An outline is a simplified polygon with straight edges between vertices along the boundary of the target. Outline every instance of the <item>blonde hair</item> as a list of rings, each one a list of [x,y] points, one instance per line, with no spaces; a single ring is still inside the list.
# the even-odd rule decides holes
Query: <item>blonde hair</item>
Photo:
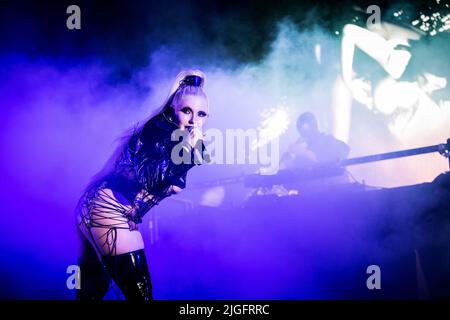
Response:
[[[206,99],[207,105],[208,110],[209,108],[209,101],[208,97],[204,91],[205,78],[205,74],[201,70],[197,69],[188,69],[180,72],[176,77],[174,81],[167,97],[159,111],[155,115],[163,113],[169,108],[173,106],[173,103],[177,103],[179,101],[186,95],[202,96]],[[190,76],[199,76],[202,80],[201,84],[198,86],[187,85],[183,86],[182,85],[183,80]]]

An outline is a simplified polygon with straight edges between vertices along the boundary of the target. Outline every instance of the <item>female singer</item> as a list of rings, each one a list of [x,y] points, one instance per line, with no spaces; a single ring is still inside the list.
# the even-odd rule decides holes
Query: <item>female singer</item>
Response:
[[[177,77],[167,99],[160,110],[142,125],[134,129],[133,133],[127,137],[108,162],[102,171],[94,177],[81,198],[77,207],[78,226],[82,240],[82,252],[80,258],[81,287],[77,292],[77,299],[102,299],[108,289],[112,277],[127,299],[152,300],[152,288],[144,248],[144,241],[137,227],[147,212],[165,198],[181,191],[185,187],[187,171],[203,161],[204,150],[202,128],[209,116],[209,102],[204,90],[205,75],[199,70],[182,71]]]

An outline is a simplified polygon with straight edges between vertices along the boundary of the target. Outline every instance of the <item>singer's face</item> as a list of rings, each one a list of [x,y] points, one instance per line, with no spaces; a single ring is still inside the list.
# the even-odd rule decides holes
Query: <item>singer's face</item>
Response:
[[[173,106],[176,119],[180,129],[185,130],[189,129],[191,127],[197,127],[201,129],[209,116],[208,104],[205,98],[201,96],[186,95],[178,101],[178,103]]]

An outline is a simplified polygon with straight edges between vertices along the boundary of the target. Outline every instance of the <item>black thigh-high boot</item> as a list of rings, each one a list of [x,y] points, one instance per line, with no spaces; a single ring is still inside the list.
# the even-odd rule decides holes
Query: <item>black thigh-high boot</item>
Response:
[[[101,300],[106,293],[110,285],[111,280],[106,269],[100,260],[90,242],[80,233],[81,247],[81,256],[79,257],[80,277],[80,289],[76,290],[76,300]]]
[[[152,300],[152,287],[145,254],[144,249],[133,251],[133,252],[112,256],[103,256],[103,261],[113,279],[122,291],[127,300]]]

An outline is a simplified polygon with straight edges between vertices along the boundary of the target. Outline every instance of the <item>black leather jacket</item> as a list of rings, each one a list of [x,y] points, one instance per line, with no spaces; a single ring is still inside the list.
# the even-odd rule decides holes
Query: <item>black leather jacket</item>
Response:
[[[149,120],[140,130],[136,130],[125,145],[114,165],[114,169],[94,183],[89,193],[94,194],[97,188],[108,188],[123,194],[134,206],[134,211],[130,219],[136,222],[140,222],[143,215],[153,206],[167,196],[171,185],[175,185],[182,189],[186,187],[186,176],[188,171],[196,165],[201,164],[205,159],[206,151],[202,140],[194,149],[187,142],[177,141],[172,141],[171,136],[174,130],[178,128],[165,114],[158,114]],[[171,157],[173,149],[178,150],[182,156],[182,146],[190,159],[185,163],[175,164]],[[155,196],[151,203],[142,201],[142,192]]]

